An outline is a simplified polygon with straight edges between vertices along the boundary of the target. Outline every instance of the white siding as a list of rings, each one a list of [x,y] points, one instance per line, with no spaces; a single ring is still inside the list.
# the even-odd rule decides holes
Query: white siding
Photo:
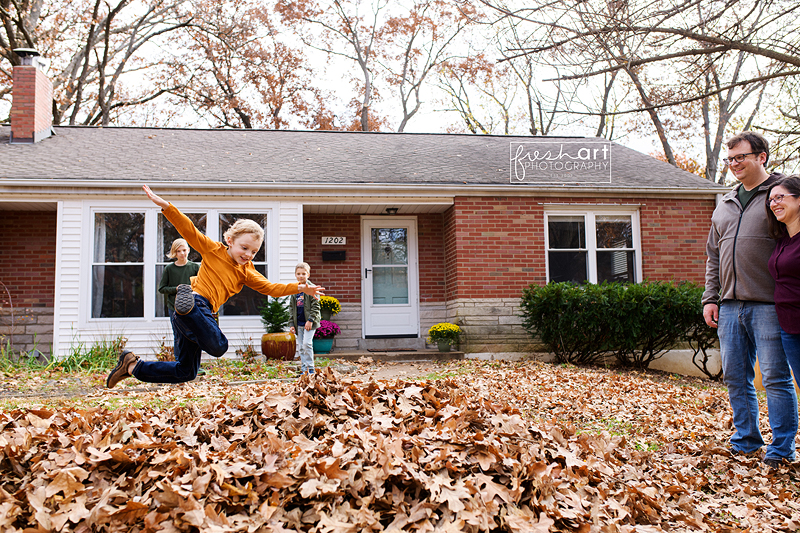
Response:
[[[60,238],[57,244],[57,255],[59,259],[56,264],[57,272],[56,301],[58,306],[55,313],[54,334],[54,356],[61,357],[68,355],[75,335],[80,340],[82,331],[79,326],[79,316],[80,298],[85,295],[81,292],[82,228],[82,203],[78,201],[63,201],[62,206],[61,217],[58,222]]]
[[[280,255],[279,259],[280,277],[279,281],[286,283],[295,282],[295,267],[298,262],[303,261],[302,242],[302,219],[303,211],[302,204],[296,203],[284,202],[280,204],[279,213],[280,222],[276,228],[279,232],[278,238],[280,245],[278,249]]]

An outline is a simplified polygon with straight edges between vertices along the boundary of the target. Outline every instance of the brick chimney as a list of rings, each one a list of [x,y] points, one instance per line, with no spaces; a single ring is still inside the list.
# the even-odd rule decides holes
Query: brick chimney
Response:
[[[22,65],[13,66],[13,79],[12,104],[10,116],[11,122],[11,135],[10,142],[18,144],[38,142],[52,135],[52,103],[53,91],[52,82],[40,69],[39,53],[35,50],[20,48],[13,51],[20,57]]]

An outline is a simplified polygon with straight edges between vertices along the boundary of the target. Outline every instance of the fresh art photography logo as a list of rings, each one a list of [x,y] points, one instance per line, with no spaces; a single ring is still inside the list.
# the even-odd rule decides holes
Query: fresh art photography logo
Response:
[[[510,178],[512,183],[534,182],[539,183],[580,184],[611,183],[611,142],[602,140],[592,141],[542,141],[510,142]]]

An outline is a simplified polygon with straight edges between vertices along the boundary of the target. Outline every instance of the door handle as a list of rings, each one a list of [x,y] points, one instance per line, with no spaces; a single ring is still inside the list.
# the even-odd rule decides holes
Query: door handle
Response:
[[[372,271],[372,269],[369,269],[365,268],[365,280],[368,276],[368,273]]]

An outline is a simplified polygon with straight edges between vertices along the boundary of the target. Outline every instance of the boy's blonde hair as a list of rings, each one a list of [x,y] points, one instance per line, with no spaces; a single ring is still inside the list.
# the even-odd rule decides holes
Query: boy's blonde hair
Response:
[[[304,262],[299,262],[294,269],[295,273],[297,269],[301,268],[304,269],[310,276],[310,271],[311,269],[308,263]]]
[[[250,219],[239,219],[224,232],[223,237],[227,243],[228,241],[232,242],[242,235],[247,234],[255,234],[263,244],[264,232],[262,227],[254,221]]]
[[[169,253],[167,254],[167,258],[172,259],[176,257],[178,249],[183,246],[190,250],[190,248],[186,240],[182,238],[178,238],[173,241]]]

